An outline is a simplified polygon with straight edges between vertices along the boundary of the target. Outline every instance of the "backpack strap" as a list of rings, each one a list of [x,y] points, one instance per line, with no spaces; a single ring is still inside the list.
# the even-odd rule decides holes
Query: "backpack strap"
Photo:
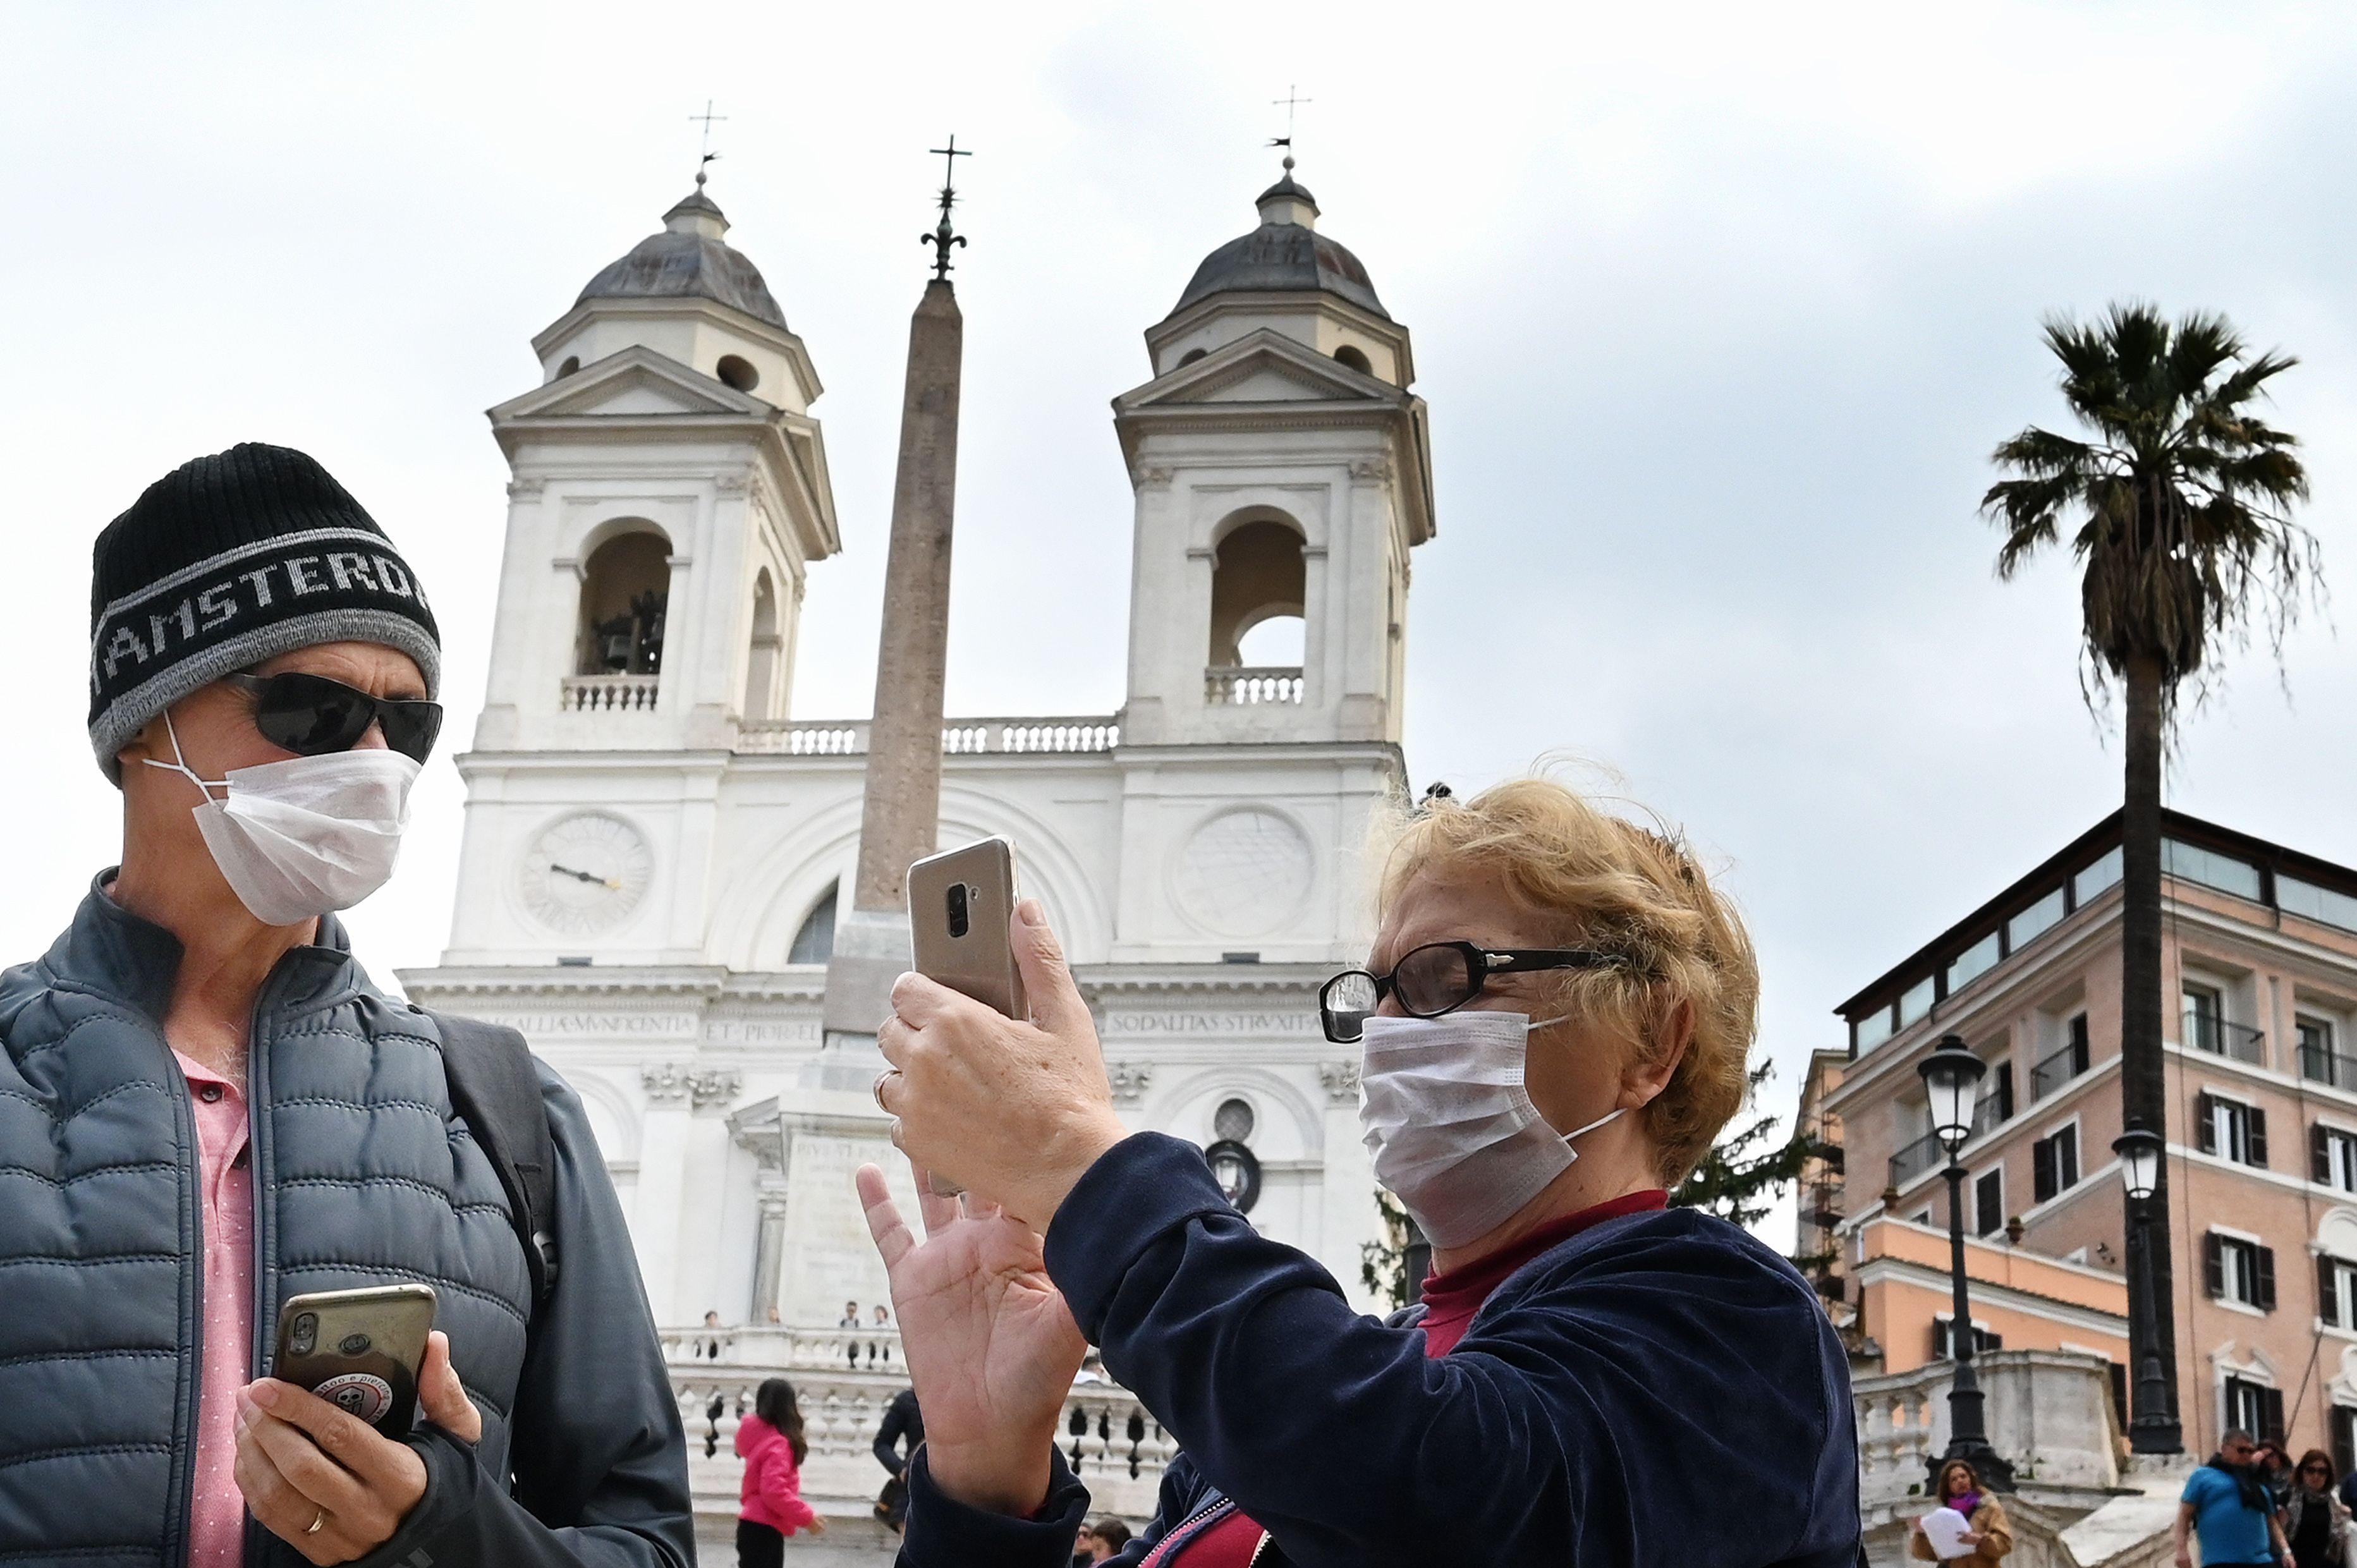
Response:
[[[433,1012],[442,1040],[447,1083],[454,1106],[492,1163],[508,1199],[512,1221],[525,1252],[535,1308],[558,1277],[558,1259],[553,1227],[554,1146],[534,1065],[524,1037],[511,1027]]]

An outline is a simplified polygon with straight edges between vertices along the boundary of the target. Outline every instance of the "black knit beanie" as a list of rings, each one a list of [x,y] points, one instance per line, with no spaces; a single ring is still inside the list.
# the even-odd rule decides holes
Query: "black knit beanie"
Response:
[[[193,460],[161,478],[101,532],[93,548],[90,736],[100,767],[119,785],[117,752],[170,704],[220,678],[298,648],[344,640],[382,643],[414,659],[432,694],[438,686],[438,630],[420,585],[377,523],[316,460],[298,451],[257,443]]]

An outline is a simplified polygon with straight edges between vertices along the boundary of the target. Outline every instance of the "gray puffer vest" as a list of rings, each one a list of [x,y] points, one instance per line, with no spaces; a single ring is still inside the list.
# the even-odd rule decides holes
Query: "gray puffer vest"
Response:
[[[270,973],[253,1009],[248,1073],[255,1240],[253,1369],[267,1368],[279,1304],[296,1293],[411,1281],[432,1283],[460,1378],[484,1419],[482,1442],[472,1451],[433,1428],[428,1496],[381,1557],[430,1535],[441,1564],[472,1560],[438,1516],[456,1507],[514,1509],[531,1490],[564,1498],[565,1524],[597,1522],[601,1494],[617,1486],[654,1505],[609,1510],[632,1521],[597,1561],[669,1563],[685,1554],[684,1467],[677,1418],[611,1191],[570,1091],[543,1069],[560,1167],[556,1228],[568,1277],[535,1325],[526,1267],[493,1166],[452,1109],[433,1019],[377,992],[328,918],[314,945],[289,951]],[[46,958],[0,974],[0,1562],[153,1568],[179,1563],[186,1549],[201,1347],[202,1219],[193,1109],[159,1025],[181,954],[174,937],[121,909],[95,888]],[[576,1421],[615,1416],[587,1398],[574,1411],[526,1412],[527,1452],[511,1452],[521,1391],[561,1386],[570,1374],[632,1382],[620,1434],[576,1434]],[[249,1523],[248,1564],[301,1561]],[[564,1535],[522,1517],[507,1523],[553,1549]],[[576,1562],[573,1551],[528,1551],[529,1561]]]

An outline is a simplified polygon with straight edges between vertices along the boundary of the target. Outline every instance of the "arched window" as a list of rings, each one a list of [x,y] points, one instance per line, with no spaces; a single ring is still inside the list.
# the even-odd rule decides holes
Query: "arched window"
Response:
[[[608,538],[591,553],[584,571],[576,671],[581,675],[660,674],[670,574],[668,540],[642,527]]]
[[[1206,357],[1207,349],[1199,347],[1189,350],[1181,356],[1178,364],[1182,366],[1197,361]]]
[[[1288,665],[1297,667],[1303,661],[1300,653],[1306,585],[1302,535],[1286,522],[1257,518],[1236,526],[1221,542],[1214,555],[1209,664],[1217,671],[1260,664],[1260,660],[1245,656],[1244,639],[1265,623],[1288,618],[1297,623],[1291,631]],[[1259,652],[1263,639],[1254,639],[1254,652]]]
[[[569,376],[578,371],[581,362],[577,354],[567,357],[559,366],[555,375],[560,379]]]
[[[813,965],[828,963],[834,949],[839,884],[830,886],[802,924],[791,946],[787,962],[795,965]]]
[[[1355,346],[1346,344],[1334,349],[1332,356],[1337,361],[1362,374],[1373,375],[1372,366],[1367,355]]]
[[[747,722],[765,721],[776,717],[783,643],[779,628],[777,600],[770,575],[765,567],[758,576],[754,601],[747,683],[743,716]]]

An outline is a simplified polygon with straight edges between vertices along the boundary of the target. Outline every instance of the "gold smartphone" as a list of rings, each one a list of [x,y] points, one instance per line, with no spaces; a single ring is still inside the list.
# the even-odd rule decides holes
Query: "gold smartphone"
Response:
[[[1005,838],[992,837],[918,861],[909,870],[906,885],[911,927],[913,966],[919,972],[979,1001],[1012,1019],[1028,1019],[1025,993],[1009,940],[1009,924],[1018,897],[1011,844]]]
[[[280,1313],[271,1376],[311,1391],[391,1437],[404,1437],[414,1423],[419,1375],[437,1303],[433,1288],[421,1283],[299,1294],[287,1299]]]

